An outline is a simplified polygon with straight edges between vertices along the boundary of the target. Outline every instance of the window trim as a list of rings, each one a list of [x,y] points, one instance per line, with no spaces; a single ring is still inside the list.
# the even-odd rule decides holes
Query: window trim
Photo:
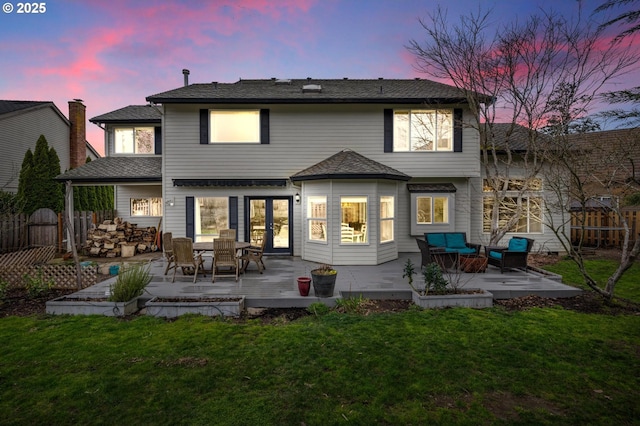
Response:
[[[145,217],[162,217],[164,213],[164,206],[162,197],[139,197],[133,198],[132,196],[129,200],[129,211],[130,217],[142,218]],[[147,214],[134,214],[133,204],[135,200],[147,200]],[[155,201],[159,207],[160,213],[156,215],[152,215],[152,210],[151,206]]]
[[[380,195],[379,198],[380,215],[379,216],[380,225],[379,237],[378,239],[380,244],[387,244],[395,242],[395,228],[396,206],[396,199],[395,195]],[[389,217],[383,217],[382,211],[381,207],[382,207],[383,198],[390,198],[392,203],[391,216]],[[392,235],[391,239],[387,240],[382,240],[382,234],[383,236],[382,227],[383,222],[391,222],[391,229]]]
[[[148,125],[143,125],[139,126],[118,126],[113,128],[113,153],[117,155],[151,155],[156,154],[158,129],[156,126]],[[136,142],[136,130],[151,130],[151,148],[150,152],[138,152],[137,149],[138,145]],[[117,134],[123,131],[131,131],[133,139],[133,152],[118,151],[118,141]]]
[[[328,207],[328,197],[324,195],[308,195],[305,200],[306,212],[306,241],[315,244],[328,244],[329,240],[327,233],[328,225],[327,227],[328,221],[327,215]],[[324,239],[315,239],[311,238],[312,234],[312,222],[319,222],[324,223]],[[324,203],[324,216],[312,216],[311,204],[314,199],[323,201],[316,201],[316,204]]]
[[[222,144],[237,145],[270,144],[270,109],[259,109],[259,141],[253,142],[210,142],[210,117],[211,111],[250,111],[258,110],[256,108],[246,109],[223,109],[214,108],[210,109],[200,109],[199,114],[199,129],[200,145],[220,145]]]

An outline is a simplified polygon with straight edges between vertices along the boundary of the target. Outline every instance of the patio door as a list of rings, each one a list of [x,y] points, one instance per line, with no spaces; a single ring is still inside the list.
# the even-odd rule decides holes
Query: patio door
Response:
[[[278,254],[292,254],[292,248],[293,234],[291,228],[292,208],[292,197],[245,197],[245,234],[250,241],[252,245],[261,245],[264,238],[266,240],[265,253]]]

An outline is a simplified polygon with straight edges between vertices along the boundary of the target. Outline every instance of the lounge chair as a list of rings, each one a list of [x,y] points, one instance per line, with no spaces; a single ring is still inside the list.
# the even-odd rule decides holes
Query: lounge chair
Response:
[[[512,237],[507,247],[497,246],[489,246],[485,247],[485,253],[489,264],[500,268],[502,274],[506,268],[527,268],[527,263],[528,255],[533,246],[534,240],[532,239],[521,237]]]

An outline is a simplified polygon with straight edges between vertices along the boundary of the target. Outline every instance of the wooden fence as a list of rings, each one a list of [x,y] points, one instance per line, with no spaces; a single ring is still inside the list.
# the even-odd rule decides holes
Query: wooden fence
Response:
[[[584,231],[583,245],[592,247],[613,248],[621,248],[624,236],[624,229],[617,215],[609,211],[589,211],[584,214],[576,212],[572,214],[571,231],[571,238],[575,245]],[[622,214],[631,231],[630,239],[634,241],[640,231],[640,207],[623,208]]]
[[[20,214],[9,217],[0,218],[0,253],[14,252],[25,248],[41,246],[55,246],[58,252],[66,252],[66,237],[64,229],[64,214],[56,213],[48,209],[39,209],[30,216]],[[111,210],[94,212],[88,211],[74,212],[75,243],[79,247],[85,243],[88,231],[94,224],[99,224],[106,220],[113,220],[115,211]]]

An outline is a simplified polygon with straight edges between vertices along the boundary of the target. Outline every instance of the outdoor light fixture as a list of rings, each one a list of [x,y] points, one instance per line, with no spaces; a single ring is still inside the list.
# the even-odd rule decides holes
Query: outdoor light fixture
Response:
[[[300,195],[301,194],[297,193],[295,195],[295,200],[296,204],[299,204],[301,199]]]
[[[167,206],[169,207],[173,207],[175,204],[175,198],[167,200]]]

